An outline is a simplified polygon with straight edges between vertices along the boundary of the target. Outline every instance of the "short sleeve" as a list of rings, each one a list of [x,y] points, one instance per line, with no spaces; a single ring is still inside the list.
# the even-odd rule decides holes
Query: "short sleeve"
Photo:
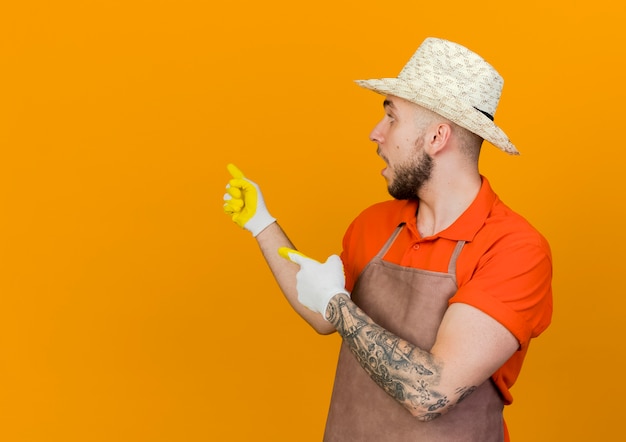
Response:
[[[518,340],[522,348],[526,347],[531,338],[536,337],[547,328],[551,321],[552,309],[552,292],[551,288],[552,272],[552,261],[549,246],[541,237],[520,237],[511,242],[502,241],[502,245],[497,245],[481,259],[472,277],[460,287],[449,303],[464,303],[475,307],[492,317],[505,326]]]

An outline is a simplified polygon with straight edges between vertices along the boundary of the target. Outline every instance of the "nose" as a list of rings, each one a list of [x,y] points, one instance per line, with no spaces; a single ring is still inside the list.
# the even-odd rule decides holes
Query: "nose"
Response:
[[[369,136],[370,141],[376,142],[376,143],[380,144],[384,141],[384,137],[382,132],[382,128],[381,128],[383,121],[381,120],[372,130]]]

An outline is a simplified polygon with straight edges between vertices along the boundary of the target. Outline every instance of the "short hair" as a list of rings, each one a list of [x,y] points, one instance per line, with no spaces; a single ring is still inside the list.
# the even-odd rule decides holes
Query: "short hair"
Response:
[[[479,156],[482,144],[484,140],[482,137],[462,127],[455,123],[450,123],[454,134],[458,140],[459,150],[469,159],[473,161],[478,161]]]

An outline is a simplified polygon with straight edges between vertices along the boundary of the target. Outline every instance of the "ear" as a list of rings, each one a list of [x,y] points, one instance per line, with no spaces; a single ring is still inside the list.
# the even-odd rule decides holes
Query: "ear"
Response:
[[[426,141],[425,148],[428,154],[432,156],[436,155],[448,146],[452,135],[452,128],[450,124],[445,122],[439,122],[432,126],[431,130],[427,133],[429,137]]]

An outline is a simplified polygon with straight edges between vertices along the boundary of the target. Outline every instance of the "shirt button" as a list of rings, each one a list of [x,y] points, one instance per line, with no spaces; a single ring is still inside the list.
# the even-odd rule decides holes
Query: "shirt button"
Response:
[[[415,250],[418,250],[420,247],[419,243],[415,243],[413,246],[414,251]]]

